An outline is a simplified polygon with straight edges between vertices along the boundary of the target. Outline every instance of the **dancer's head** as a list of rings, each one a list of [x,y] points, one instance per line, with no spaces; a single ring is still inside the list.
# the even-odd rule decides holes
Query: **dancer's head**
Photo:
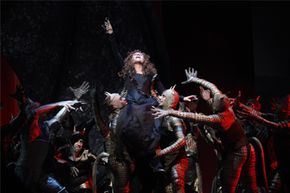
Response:
[[[212,106],[213,112],[218,113],[223,112],[230,107],[230,99],[224,94],[215,94],[213,98]]]
[[[73,149],[75,153],[79,153],[84,149],[84,145],[85,141],[84,136],[79,132],[77,131],[73,133],[71,137],[71,143],[73,147]]]
[[[105,97],[105,102],[107,105],[113,109],[120,109],[127,105],[127,102],[125,98],[123,97],[118,93],[113,93],[105,92],[106,98]]]
[[[154,65],[150,60],[150,56],[147,54],[139,50],[135,50],[133,51],[128,53],[127,57],[125,58],[124,63],[123,69],[119,72],[119,76],[125,78],[125,77],[129,77],[132,78],[135,73],[136,75],[135,66],[137,64],[142,65],[142,70],[144,75],[149,75],[156,74],[157,72]]]
[[[172,108],[173,109],[177,109],[177,107],[179,103],[179,99],[180,97],[178,93],[174,88],[176,87],[174,86],[169,89],[165,90],[162,94],[162,96],[160,96],[160,106],[164,109],[168,109]]]

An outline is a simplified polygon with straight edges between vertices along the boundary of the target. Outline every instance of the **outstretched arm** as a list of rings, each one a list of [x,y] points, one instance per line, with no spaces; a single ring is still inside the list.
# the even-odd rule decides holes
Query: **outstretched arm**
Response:
[[[165,116],[169,116],[169,115],[185,119],[189,119],[197,122],[210,123],[220,123],[222,122],[222,118],[218,115],[217,114],[211,115],[205,115],[198,113],[183,112],[175,110],[165,110],[153,107],[152,106],[153,115],[156,118],[160,118]]]
[[[73,93],[75,97],[75,99],[79,100],[81,97],[89,91],[90,86],[88,82],[84,81],[80,87],[76,88],[69,87],[69,88]]]
[[[157,150],[156,155],[159,157],[176,151],[183,147],[186,143],[186,140],[184,134],[184,130],[185,130],[183,122],[178,118],[173,118],[170,120],[170,124],[174,129],[175,135],[177,139],[174,143],[167,147],[161,150]]]
[[[65,106],[67,105],[72,106],[76,104],[81,103],[80,101],[74,100],[66,100],[68,101],[63,101],[54,103],[41,106],[34,110],[37,116],[40,116],[41,114],[49,112],[60,106]]]
[[[185,72],[187,79],[186,81],[182,82],[182,84],[184,84],[192,82],[196,83],[210,90],[211,94],[214,96],[216,94],[222,94],[222,93],[214,84],[203,79],[198,78],[197,75],[197,71],[193,71],[195,70],[192,68],[187,69],[189,70],[185,70]]]
[[[47,126],[50,126],[55,123],[57,122],[61,122],[61,121],[66,115],[69,110],[67,109],[74,109],[74,108],[70,106],[66,106],[64,107],[51,119],[45,122],[49,125]]]
[[[60,122],[66,115],[70,110],[75,110],[75,108],[70,104],[66,104],[57,114],[57,115],[47,122],[49,126],[56,122]],[[88,82],[84,81],[81,85],[80,87],[76,88],[69,87],[69,88],[73,93],[76,100],[78,100],[85,94],[89,91],[89,88],[90,86]],[[81,110],[81,107],[80,108]]]
[[[106,34],[108,34],[108,38],[110,42],[111,47],[113,52],[114,57],[115,57],[116,62],[118,66],[118,67],[122,68],[123,64],[123,58],[120,53],[115,37],[113,32],[113,28],[109,19],[107,18],[106,18],[104,23],[105,24],[101,26],[104,28]]]
[[[246,116],[254,119],[259,122],[269,126],[271,127],[278,128],[290,128],[290,123],[289,121],[273,122],[266,119],[261,116],[262,114],[261,112],[257,111],[252,108],[248,107],[241,103],[239,103],[239,107],[241,108],[241,111],[238,111],[238,113],[244,116]]]
[[[258,115],[254,115],[253,117],[258,121],[266,125],[277,128],[288,128],[289,130],[290,126],[290,122],[288,121],[275,122],[270,121]]]

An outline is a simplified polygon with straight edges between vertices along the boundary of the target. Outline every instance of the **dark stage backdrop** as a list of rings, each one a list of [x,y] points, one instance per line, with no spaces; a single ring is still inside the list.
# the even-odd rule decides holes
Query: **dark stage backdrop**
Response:
[[[162,81],[166,87],[177,84],[177,89],[182,95],[198,94],[198,87],[194,85],[179,85],[185,78],[184,69],[190,67],[197,68],[199,76],[215,83],[223,91],[234,97],[240,89],[245,97],[261,94],[275,96],[274,91],[279,91],[279,95],[289,94],[289,18],[289,4],[270,2],[266,4],[260,3],[238,2],[132,2],[112,1],[108,2],[90,1],[71,1],[17,2],[1,1],[1,71],[8,68],[2,68],[2,60],[13,69],[22,84],[31,98],[44,104],[73,97],[67,87],[77,87],[84,81],[88,81],[97,88],[99,100],[104,101],[104,91],[114,92],[119,91],[122,86],[122,82],[117,76],[118,69],[116,65],[108,39],[101,26],[107,16],[111,20],[120,51],[124,57],[129,50],[140,49],[148,53],[157,67]],[[210,192],[210,184],[216,169],[216,161],[212,150],[200,139],[200,157],[205,193]],[[77,124],[92,117],[92,107],[88,106],[82,114],[73,114]],[[1,75],[1,94],[8,95],[14,85]],[[15,107],[12,111],[7,104],[1,103],[1,125],[6,122],[2,119],[2,114],[15,114]],[[96,152],[101,151],[100,143],[102,140],[98,136],[96,140],[91,140],[90,145]],[[264,85],[263,80],[271,75],[274,69],[275,75],[266,80],[272,83],[279,83],[278,87],[274,84],[270,87]],[[108,113],[101,102],[102,114],[105,118]],[[5,84],[11,85],[10,89],[2,90]],[[93,130],[91,139],[99,135]],[[202,102],[200,110],[207,110]],[[88,95],[83,98],[89,102]]]

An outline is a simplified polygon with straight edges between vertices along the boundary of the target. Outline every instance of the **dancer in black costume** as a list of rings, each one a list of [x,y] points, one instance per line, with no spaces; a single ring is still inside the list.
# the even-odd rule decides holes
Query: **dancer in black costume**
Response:
[[[57,185],[56,181],[50,177],[46,175],[45,169],[48,169],[44,165],[47,160],[48,152],[49,148],[50,134],[50,130],[54,124],[59,121],[66,110],[62,110],[51,120],[43,122],[40,122],[40,118],[46,113],[50,112],[60,106],[67,105],[73,105],[80,102],[76,101],[65,101],[41,106],[30,100],[29,101],[26,108],[27,115],[27,119],[24,124],[21,131],[20,135],[21,139],[21,150],[20,155],[16,163],[15,170],[16,175],[24,185],[31,192],[39,192],[39,187],[43,188],[43,191],[50,192],[58,192],[62,191],[65,192],[64,188]]]
[[[110,108],[111,112],[109,116],[109,122],[107,125],[101,115],[100,110],[98,99],[96,93],[96,89],[93,89],[91,94],[92,96],[92,104],[94,108],[95,122],[97,123],[98,127],[97,127],[101,133],[105,140],[105,150],[109,155],[108,164],[109,174],[107,174],[110,180],[111,187],[108,189],[113,188],[113,192],[118,193],[128,193],[130,189],[130,182],[132,174],[132,169],[134,164],[126,150],[126,148],[120,139],[116,132],[117,119],[122,108],[127,105],[127,101],[121,95],[117,93],[113,93],[105,92],[106,97],[105,100],[106,105]]]
[[[33,101],[25,95],[24,89],[19,87],[14,95],[19,103],[21,111],[16,122],[11,125],[13,131],[14,131],[20,135],[20,154],[15,164],[14,172],[21,185],[23,185],[30,192],[39,192],[40,188],[44,192],[66,192],[65,188],[56,181],[53,177],[48,175],[51,168],[49,156],[49,150],[54,137],[53,133],[69,109],[76,109],[71,105],[77,104],[81,104],[80,101],[75,100],[71,101],[66,101],[40,106],[39,103]],[[43,120],[44,115],[61,106],[65,106],[52,119],[47,120]],[[83,87],[74,90],[75,97],[81,90],[80,96],[86,92]]]
[[[76,193],[87,193],[92,192],[92,186],[93,188],[91,177],[91,172],[92,164],[97,158],[97,156],[93,155],[89,150],[85,148],[85,140],[86,136],[79,131],[75,131],[72,135],[70,140],[71,144],[60,147],[55,156],[56,161],[57,160],[56,175],[63,183],[66,187],[69,192]]]
[[[274,137],[274,147],[277,155],[278,167],[279,174],[281,175],[282,186],[282,190],[285,192],[289,192],[290,190],[289,184],[290,176],[290,143],[289,141],[290,131],[289,110],[283,113],[284,117],[284,120],[278,121],[277,122],[271,121],[267,119],[262,116],[264,113],[262,113],[252,108],[246,106],[240,103],[239,104],[240,109],[239,113],[250,118],[259,122],[269,127],[270,127]],[[276,190],[275,183],[279,184],[280,179],[277,177],[271,182],[275,184],[270,186],[270,192],[275,192]],[[289,108],[289,104],[286,104],[285,103],[286,109]],[[289,103],[289,98],[288,100],[289,96],[287,98],[287,102]]]

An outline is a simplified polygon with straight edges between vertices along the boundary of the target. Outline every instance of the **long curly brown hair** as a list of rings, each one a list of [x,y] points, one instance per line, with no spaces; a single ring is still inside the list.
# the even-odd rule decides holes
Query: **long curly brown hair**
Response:
[[[139,50],[136,50],[129,52],[127,56],[124,61],[124,65],[122,69],[118,74],[120,77],[125,78],[129,77],[131,80],[136,73],[134,67],[134,63],[133,65],[132,58],[133,54],[139,52],[143,54],[144,55],[144,59],[143,68],[144,75],[152,75],[157,74],[157,71],[154,64],[150,61],[150,56],[147,54]]]

